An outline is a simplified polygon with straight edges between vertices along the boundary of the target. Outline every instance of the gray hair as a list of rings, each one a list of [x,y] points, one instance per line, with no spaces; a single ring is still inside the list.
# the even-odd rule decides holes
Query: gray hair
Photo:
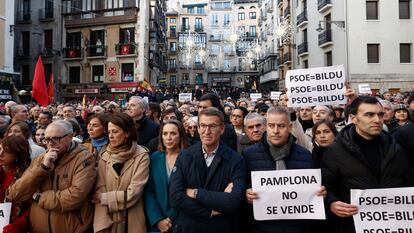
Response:
[[[269,115],[273,115],[277,114],[286,115],[290,123],[291,121],[291,119],[290,114],[287,108],[279,106],[274,108],[272,107],[267,110],[267,114],[266,116],[268,119]]]
[[[148,104],[142,97],[138,96],[133,96],[129,98],[129,101],[133,100],[131,99],[136,99],[138,102],[139,106],[145,110],[148,110],[149,109],[149,105]]]
[[[387,105],[388,105],[391,110],[394,111],[394,106],[390,101],[386,100],[380,100],[380,102],[382,106]]]
[[[59,128],[64,129],[66,135],[67,134],[73,134],[73,128],[72,124],[68,121],[64,120],[57,120],[55,121],[54,121],[47,126],[47,129],[51,127],[55,127]]]
[[[247,125],[247,121],[253,119],[260,121],[261,124],[266,125],[266,120],[263,116],[256,112],[250,112],[252,113],[248,113],[244,119],[244,123],[245,127]]]
[[[13,114],[19,111],[20,109],[24,108],[28,109],[23,105],[19,105],[18,104],[11,106],[10,110]]]

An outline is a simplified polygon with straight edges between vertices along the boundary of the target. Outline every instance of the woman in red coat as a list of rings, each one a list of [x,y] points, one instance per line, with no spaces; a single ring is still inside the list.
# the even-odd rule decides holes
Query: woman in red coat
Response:
[[[7,199],[7,190],[24,172],[30,164],[30,147],[28,141],[21,136],[6,136],[0,143],[0,203],[10,202]],[[3,228],[3,233],[24,233],[29,231],[29,213],[30,203],[12,203],[12,207],[10,223]]]

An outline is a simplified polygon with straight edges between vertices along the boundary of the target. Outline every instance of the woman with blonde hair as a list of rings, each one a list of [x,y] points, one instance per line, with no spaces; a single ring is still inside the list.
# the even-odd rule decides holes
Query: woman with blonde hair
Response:
[[[125,113],[117,113],[110,116],[107,126],[109,143],[104,150],[98,164],[98,177],[93,198],[93,202],[95,203],[94,232],[102,232],[119,233],[123,232],[146,233],[146,223],[144,211],[143,194],[144,187],[148,179],[149,168],[149,161],[148,150],[136,143],[137,137],[136,131],[133,120]]]

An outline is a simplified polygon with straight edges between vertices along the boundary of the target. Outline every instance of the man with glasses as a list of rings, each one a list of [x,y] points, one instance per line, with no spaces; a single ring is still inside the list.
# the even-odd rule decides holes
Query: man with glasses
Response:
[[[238,221],[239,210],[244,196],[246,174],[244,160],[237,153],[220,141],[220,136],[225,130],[223,113],[215,108],[207,108],[200,111],[198,118],[198,130],[201,142],[197,143],[181,152],[177,159],[170,178],[170,190],[171,206],[178,211],[178,215],[174,232],[192,232],[215,233],[239,232],[240,225]]]
[[[62,120],[57,120],[49,125],[45,132],[44,144],[47,145],[48,150],[43,154],[34,159],[29,167],[20,179],[19,179],[9,188],[8,198],[14,202],[25,202],[32,199],[30,218],[31,226],[31,232],[58,232],[62,233],[85,232],[91,229],[93,216],[93,206],[89,195],[92,189],[96,178],[95,159],[93,155],[86,150],[86,148],[72,141],[72,126],[69,122]]]
[[[335,220],[336,230],[331,232],[351,233],[355,232],[352,216],[358,213],[357,206],[350,204],[350,189],[368,189],[401,187],[409,185],[413,176],[409,177],[410,163],[406,153],[393,139],[389,134],[383,131],[384,118],[384,109],[377,98],[369,96],[360,96],[354,100],[348,107],[352,124],[346,126],[340,132],[333,143],[326,150],[323,156],[323,161],[322,176],[328,192],[326,203],[331,212],[338,218]]]
[[[263,136],[260,142],[253,145],[245,149],[242,154],[245,159],[247,166],[248,178],[252,171],[266,171],[275,170],[298,169],[308,169],[313,168],[313,164],[310,152],[304,148],[295,143],[295,138],[290,134],[293,126],[290,120],[290,114],[286,108],[280,107],[268,109],[267,114],[266,132]],[[252,206],[253,200],[261,197],[250,188],[246,190],[246,200],[250,205],[248,229],[247,232],[255,233],[286,232],[297,232],[303,233],[310,232],[310,222],[305,220],[280,220],[256,221],[252,215],[253,211]],[[322,188],[318,195],[324,195],[326,191]],[[248,182],[248,186],[251,187],[251,182]]]

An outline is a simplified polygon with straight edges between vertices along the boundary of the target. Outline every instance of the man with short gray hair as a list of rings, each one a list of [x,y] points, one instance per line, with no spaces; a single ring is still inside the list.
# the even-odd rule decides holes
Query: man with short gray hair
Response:
[[[266,130],[266,120],[263,116],[256,112],[252,112],[247,114],[244,120],[245,135],[241,138],[239,143],[237,147],[237,152],[241,154],[243,150],[252,145],[258,142],[262,139],[263,134]]]
[[[146,147],[150,140],[154,138],[154,137],[158,137],[159,131],[159,126],[150,119],[144,115],[148,108],[148,103],[142,98],[138,96],[132,96],[129,100],[126,113],[133,119],[135,123],[137,128],[138,144]]]
[[[25,202],[32,199],[32,203],[30,212],[31,232],[58,232],[62,233],[85,232],[91,228],[93,216],[93,206],[89,196],[96,178],[95,158],[84,146],[72,141],[72,126],[69,122],[62,120],[58,120],[49,124],[45,132],[44,144],[47,145],[48,150],[43,154],[34,159],[29,167],[20,179],[19,179],[11,186],[7,195],[8,199],[14,202]]]

